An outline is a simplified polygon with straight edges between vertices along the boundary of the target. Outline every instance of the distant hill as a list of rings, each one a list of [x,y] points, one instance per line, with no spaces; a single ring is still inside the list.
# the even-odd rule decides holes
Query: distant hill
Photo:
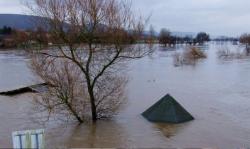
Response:
[[[2,28],[4,26],[8,26],[12,28],[23,30],[27,30],[28,29],[32,30],[36,29],[36,24],[35,26],[34,20],[37,20],[42,18],[40,17],[28,15],[14,14],[0,14],[0,28]],[[172,35],[182,37],[188,36],[195,37],[196,35],[196,33],[188,32],[172,32]],[[150,34],[149,31],[145,31],[144,34],[146,36]],[[156,31],[155,36],[157,36],[160,34],[157,32]]]
[[[17,29],[24,30],[30,29],[33,30],[36,28],[35,25],[34,20],[38,19],[42,18],[41,17],[25,15],[17,14],[0,14],[0,28],[3,28],[1,27],[6,26]]]

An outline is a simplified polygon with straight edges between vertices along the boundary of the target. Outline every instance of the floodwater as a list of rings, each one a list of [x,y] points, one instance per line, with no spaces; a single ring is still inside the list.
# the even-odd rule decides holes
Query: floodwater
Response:
[[[174,67],[172,55],[176,52],[173,50],[167,50],[159,48],[153,55],[132,62],[127,69],[128,69],[129,82],[127,86],[128,100],[126,105],[116,117],[111,120],[101,121],[94,125],[90,124],[76,125],[78,124],[69,124],[65,125],[58,122],[51,122],[45,125],[36,123],[32,115],[32,94],[25,94],[13,97],[8,97],[0,96],[0,148],[8,148],[13,147],[12,142],[12,133],[18,131],[40,129],[45,129],[45,143],[48,148],[79,148],[100,147],[113,148],[111,147],[134,148],[219,148],[225,149],[236,148],[246,148],[250,146],[250,58],[248,57],[233,59],[222,59],[218,58],[217,53],[221,48],[228,47],[231,49],[238,49],[238,47],[230,44],[222,45],[218,45],[211,43],[203,48],[209,58],[198,61],[195,65],[185,65],[178,67]],[[0,90],[15,88],[20,86],[33,84],[37,80],[32,74],[28,67],[28,59],[22,56],[23,52],[11,51],[0,52]],[[195,117],[195,120],[187,123],[177,125],[169,124],[154,124],[147,121],[140,115],[145,110],[169,92]]]

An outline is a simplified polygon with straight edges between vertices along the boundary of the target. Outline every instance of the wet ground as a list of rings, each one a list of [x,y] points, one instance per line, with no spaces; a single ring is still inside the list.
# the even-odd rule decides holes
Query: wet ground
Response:
[[[53,121],[49,124],[43,125],[36,123],[32,116],[32,94],[25,94],[13,97],[8,97],[0,96],[0,148],[12,147],[12,132],[33,129],[45,129],[45,142],[48,147],[70,148],[91,147],[113,147],[148,148],[152,147],[171,148],[246,148],[250,146],[250,57],[230,59],[222,59],[218,58],[217,53],[221,48],[228,47],[233,50],[238,48],[238,46],[209,44],[203,48],[209,58],[199,61],[194,65],[186,65],[174,68],[172,55],[176,52],[173,50],[168,50],[159,48],[153,55],[139,60],[134,61],[129,65],[128,70],[129,82],[127,87],[128,97],[128,102],[118,115],[113,120],[105,121],[101,121],[94,125],[90,124],[84,124],[80,126],[76,124],[72,124],[64,125]],[[169,93],[173,96],[195,117],[194,121],[178,125],[164,124],[154,124],[147,121],[139,115],[146,109],[157,101],[167,93]],[[0,52],[0,89],[10,89],[21,86],[33,84],[36,80],[27,66],[29,60],[22,56],[22,52],[10,51]]]

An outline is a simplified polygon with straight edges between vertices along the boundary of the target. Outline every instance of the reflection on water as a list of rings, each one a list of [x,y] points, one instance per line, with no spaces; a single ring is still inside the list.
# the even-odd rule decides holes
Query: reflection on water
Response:
[[[44,148],[44,130],[28,130],[26,131],[20,131],[14,132],[12,133],[13,143],[13,148],[23,149],[27,148],[42,149]]]
[[[52,120],[47,125],[42,125],[32,122],[30,113],[32,96],[31,94],[26,94],[14,97],[8,97],[0,96],[0,148],[7,148],[13,147],[11,133],[17,130],[29,130],[45,128],[45,147],[56,148],[108,147],[139,148],[147,147],[176,148],[238,148],[250,146],[250,105],[250,81],[249,77],[250,71],[250,59],[247,58],[234,60],[226,60],[218,58],[218,52],[221,47],[226,46],[233,50],[239,46],[233,45],[219,45],[209,44],[204,48],[208,58],[199,62],[194,66],[174,67],[172,55],[175,51],[162,50],[158,50],[149,57],[137,60],[131,63],[128,68],[129,80],[127,87],[128,97],[128,101],[125,108],[112,120],[108,121],[101,121],[94,125],[90,124],[84,124],[80,126],[73,124],[64,125]],[[153,124],[142,118],[141,113],[168,92],[172,95],[195,117],[194,121],[180,125],[158,124]],[[0,75],[2,79],[0,82],[0,88],[9,87],[16,84],[32,84],[29,79],[32,75],[27,67],[27,60],[20,56],[4,55],[0,54]],[[175,50],[181,50],[180,47]]]
[[[174,124],[155,124],[155,127],[161,130],[163,133],[167,138],[170,138],[176,135],[174,134],[177,134],[177,130],[179,129],[180,125]]]

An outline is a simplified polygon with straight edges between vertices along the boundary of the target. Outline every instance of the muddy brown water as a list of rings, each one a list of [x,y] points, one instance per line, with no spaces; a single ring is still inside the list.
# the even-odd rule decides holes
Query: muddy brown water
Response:
[[[139,60],[133,61],[128,68],[128,72],[129,82],[127,86],[128,100],[126,105],[115,118],[111,120],[101,121],[94,125],[88,124],[79,125],[72,123],[66,125],[53,121],[45,125],[37,124],[33,119],[30,110],[32,106],[31,102],[33,94],[24,94],[19,96],[9,97],[0,96],[0,148],[12,148],[12,132],[17,131],[37,129],[45,129],[45,142],[47,147],[52,148],[67,148],[96,147],[151,148],[223,148],[227,149],[232,148],[246,148],[250,146],[250,57],[238,59],[218,59],[217,54],[218,50],[224,46],[234,49],[239,47],[228,44],[226,45],[217,45],[212,43],[202,48],[204,48],[208,58],[197,62],[196,65],[174,67],[172,54],[176,51],[170,50],[159,49],[152,55]],[[27,66],[29,61],[20,51],[5,51],[0,53],[0,89],[4,90],[35,83],[36,79]],[[167,93],[169,93],[177,99],[196,119],[190,122],[178,125],[164,124],[154,124],[145,120],[140,114]]]

